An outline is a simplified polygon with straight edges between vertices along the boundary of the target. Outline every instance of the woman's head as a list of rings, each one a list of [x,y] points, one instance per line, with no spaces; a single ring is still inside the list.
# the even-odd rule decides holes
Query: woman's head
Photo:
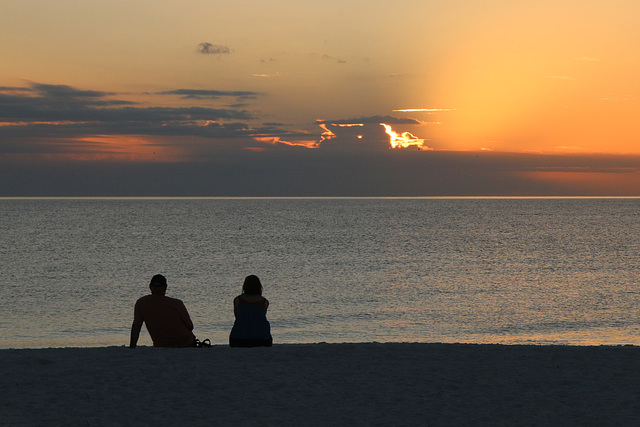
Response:
[[[242,294],[253,295],[262,295],[262,286],[260,280],[257,276],[253,275],[248,275],[245,279],[242,289]]]

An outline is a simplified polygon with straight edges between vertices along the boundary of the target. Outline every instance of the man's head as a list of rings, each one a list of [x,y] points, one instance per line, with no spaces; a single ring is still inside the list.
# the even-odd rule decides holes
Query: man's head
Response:
[[[167,287],[167,280],[162,274],[157,274],[152,277],[149,287],[153,295],[164,295],[166,291]]]

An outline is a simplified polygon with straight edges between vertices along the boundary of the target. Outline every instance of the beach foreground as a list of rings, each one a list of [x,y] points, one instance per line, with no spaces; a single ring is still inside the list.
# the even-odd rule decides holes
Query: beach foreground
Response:
[[[422,426],[609,425],[637,425],[640,415],[640,347],[623,346],[615,347],[523,346],[435,344],[320,344],[275,345],[271,348],[239,349],[217,346],[211,348],[165,349],[142,347],[131,349],[125,347],[0,350],[0,425],[286,425],[418,425]]]

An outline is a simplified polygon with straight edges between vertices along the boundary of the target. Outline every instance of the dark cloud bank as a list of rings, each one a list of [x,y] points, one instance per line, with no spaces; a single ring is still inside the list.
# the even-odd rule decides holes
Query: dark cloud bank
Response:
[[[538,179],[526,172],[549,172],[596,173],[605,180],[612,177],[636,176],[640,167],[640,156],[553,156],[511,153],[392,150],[388,148],[388,139],[379,123],[416,124],[388,116],[316,122],[332,129],[337,134],[314,149],[292,146],[276,141],[320,140],[322,131],[318,125],[316,135],[290,130],[280,123],[260,123],[252,111],[236,108],[184,107],[142,107],[131,102],[115,99],[112,93],[80,90],[65,86],[34,84],[27,88],[0,88],[0,122],[11,122],[17,125],[0,126],[0,197],[41,196],[523,196],[640,195],[640,189],[633,186],[619,186],[612,189]],[[138,135],[160,138],[159,149],[165,143],[180,148],[186,155],[174,162],[96,160],[83,161],[62,157],[71,140],[93,135]],[[177,89],[155,94],[200,99],[238,98],[249,99],[262,95],[254,92]],[[332,124],[363,123],[361,128],[341,128]],[[258,141],[253,137],[267,137],[272,143]],[[356,139],[356,132],[366,135],[362,140]],[[204,126],[196,121],[212,122]]]
[[[21,122],[22,126],[6,126],[0,129],[0,137],[21,136],[27,137],[40,136],[65,136],[69,137],[102,134],[175,135],[202,134],[213,136],[228,136],[224,125],[219,124],[208,128],[196,125],[196,121],[246,121],[254,118],[252,114],[244,109],[200,107],[141,107],[130,101],[109,98],[113,93],[78,90],[68,86],[36,84],[32,84],[30,88],[15,88],[21,91],[8,89],[0,90],[0,121],[9,122]],[[204,97],[208,98],[235,97],[243,99],[258,96],[253,92],[195,91],[184,90],[159,92],[163,95],[171,94],[189,97]],[[247,127],[243,126],[231,126],[231,132],[240,127]]]
[[[279,151],[258,153],[246,151],[201,161],[169,163],[93,162],[62,162],[34,164],[2,164],[0,171],[0,196],[440,196],[509,195],[513,196],[548,195],[586,196],[599,195],[638,195],[637,188],[620,188],[615,193],[598,194],[589,189],[565,184],[535,181],[522,176],[521,171],[598,171],[604,175],[624,173],[628,170],[638,170],[640,159],[608,158],[610,169],[602,169],[603,159],[581,158],[579,167],[575,158],[561,157],[542,158],[515,154],[490,154],[477,156],[472,153],[434,152],[410,152],[390,149],[388,153],[376,152],[365,155],[302,149],[292,149],[285,153]]]

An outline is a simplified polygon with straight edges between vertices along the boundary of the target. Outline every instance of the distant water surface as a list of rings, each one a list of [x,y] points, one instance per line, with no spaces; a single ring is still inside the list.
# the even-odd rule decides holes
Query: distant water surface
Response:
[[[169,281],[168,295],[183,299],[192,316],[198,338],[209,338],[216,344],[225,344],[233,322],[232,299],[239,293],[245,275],[256,274],[261,278],[271,304],[268,315],[276,343],[350,342],[382,341],[562,344],[639,344],[640,199],[0,199],[0,348],[127,345],[135,299],[147,293],[150,276],[163,273]],[[152,345],[144,327],[141,344]]]

